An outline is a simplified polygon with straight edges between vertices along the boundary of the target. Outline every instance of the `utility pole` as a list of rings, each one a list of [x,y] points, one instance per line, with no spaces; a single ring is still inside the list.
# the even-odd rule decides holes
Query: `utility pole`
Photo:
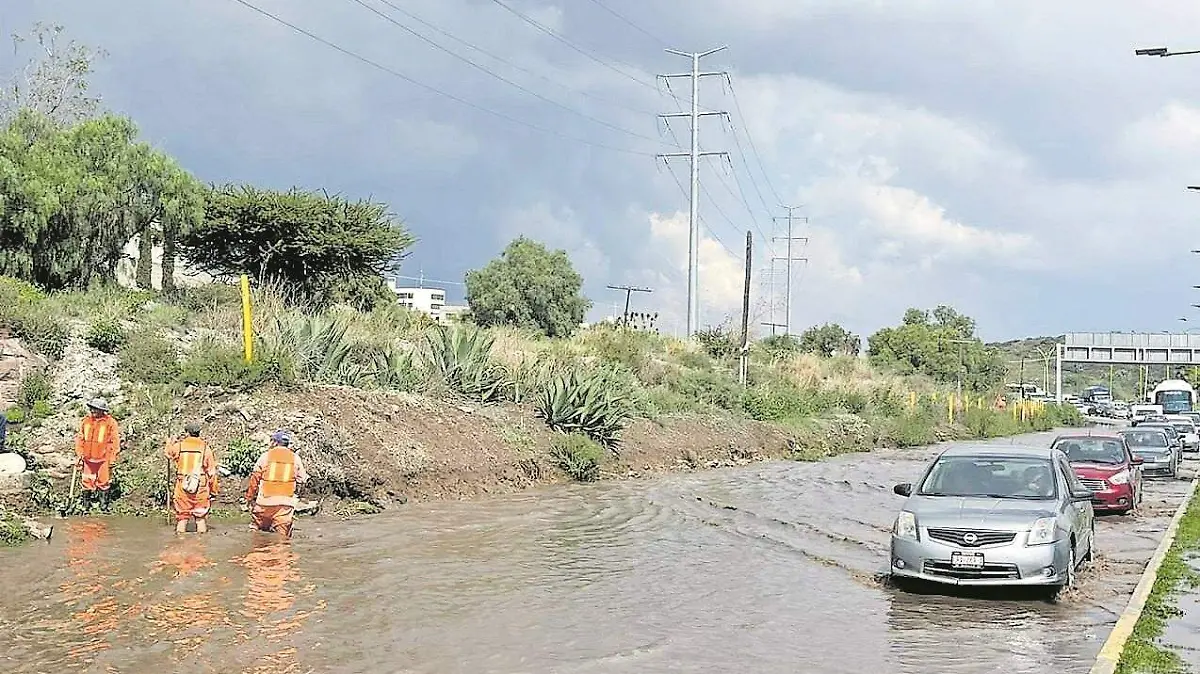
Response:
[[[678,113],[660,114],[659,118],[689,117],[691,125],[689,152],[660,154],[656,156],[665,160],[672,158],[687,158],[690,163],[688,291],[687,326],[687,339],[691,341],[698,327],[699,311],[698,276],[699,225],[698,217],[699,181],[699,161],[701,157],[714,156],[728,156],[728,152],[701,152],[699,148],[699,122],[701,117],[710,116],[730,117],[725,111],[699,111],[699,84],[702,77],[727,77],[726,72],[700,72],[700,59],[728,48],[723,46],[704,52],[685,52],[669,49],[664,50],[668,53],[689,58],[691,62],[691,73],[657,75],[664,79],[685,77],[691,79],[691,113]]]
[[[787,216],[773,218],[774,221],[787,220],[787,235],[783,237],[773,237],[773,241],[782,239],[786,241],[786,255],[781,258],[774,258],[785,262],[785,316],[784,321],[785,335],[790,335],[792,306],[791,297],[792,284],[791,279],[791,272],[792,262],[797,261],[807,262],[807,258],[793,258],[792,251],[792,241],[802,241],[807,243],[808,239],[804,237],[793,237],[793,225],[796,220],[807,223],[807,218],[794,218],[793,211],[799,207],[789,206],[783,206],[787,212]]]
[[[749,339],[748,328],[751,287],[752,249],[752,233],[748,230],[746,234],[744,284],[742,310],[742,336],[739,363],[739,381],[744,387],[747,383],[748,367]]]
[[[615,290],[625,291],[626,295],[622,321],[622,325],[628,325],[629,312],[630,306],[630,297],[633,292],[638,292],[651,293],[653,289],[624,285],[608,285],[607,288]]]

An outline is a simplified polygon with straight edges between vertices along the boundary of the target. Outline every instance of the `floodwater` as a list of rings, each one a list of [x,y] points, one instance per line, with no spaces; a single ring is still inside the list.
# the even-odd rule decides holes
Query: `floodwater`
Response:
[[[300,519],[295,538],[287,543],[217,520],[208,536],[175,538],[164,522],[94,519],[60,521],[52,541],[0,553],[4,595],[0,600],[0,671],[154,674],[177,671],[268,674],[311,672],[448,674],[721,672],[898,673],[1086,672],[1187,486],[1183,480],[1154,483],[1142,517],[1105,518],[1097,530],[1102,557],[1061,604],[1029,598],[909,594],[880,582],[887,565],[888,531],[901,500],[890,491],[895,482],[915,480],[932,450],[906,450],[854,455],[812,464],[781,462],[640,481],[552,488],[484,501],[410,505],[376,517],[351,521]],[[1049,435],[1025,438],[1044,445]]]

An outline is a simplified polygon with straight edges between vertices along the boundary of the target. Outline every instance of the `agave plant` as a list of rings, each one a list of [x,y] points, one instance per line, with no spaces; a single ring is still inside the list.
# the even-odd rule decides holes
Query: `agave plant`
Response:
[[[361,382],[361,364],[355,362],[355,342],[348,337],[349,323],[345,318],[309,315],[293,313],[279,316],[275,320],[273,333],[269,346],[278,351],[291,354],[294,358],[297,374],[305,380],[324,383],[353,384]]]
[[[536,413],[554,430],[565,433],[583,433],[610,450],[615,451],[620,431],[624,429],[631,415],[631,411],[628,396],[606,377],[599,373],[584,375],[575,370],[555,378],[540,391],[535,403]]]
[[[493,402],[502,398],[511,384],[504,368],[493,362],[491,356],[493,338],[483,330],[476,328],[449,327],[439,326],[427,334],[425,355],[428,367],[443,378],[447,385],[458,392],[484,402]]]

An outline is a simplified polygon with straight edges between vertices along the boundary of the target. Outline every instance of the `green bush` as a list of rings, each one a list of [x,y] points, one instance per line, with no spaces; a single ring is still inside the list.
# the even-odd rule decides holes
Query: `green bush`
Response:
[[[18,386],[17,397],[18,404],[26,410],[31,410],[39,402],[49,401],[53,393],[53,384],[47,373],[39,369],[35,369],[28,372],[21,380]]]
[[[26,419],[26,415],[25,410],[18,406],[13,406],[6,410],[5,415],[7,422],[11,424],[18,424],[23,423]]]
[[[246,477],[250,475],[257,460],[264,449],[248,438],[241,438],[230,441],[221,462],[232,474],[241,477]]]
[[[540,391],[535,401],[535,411],[552,429],[565,433],[583,433],[605,447],[614,448],[618,442],[618,435],[631,418],[631,401],[630,392],[621,388],[613,379],[601,372],[592,372],[585,376],[577,370],[556,378],[547,386]]]
[[[704,352],[715,359],[726,360],[738,354],[740,341],[733,334],[720,327],[712,327],[695,332],[695,337]]]
[[[34,419],[44,419],[52,416],[54,412],[53,408],[47,400],[38,400],[33,405],[31,409],[31,414]]]
[[[456,326],[452,327],[438,327],[427,333],[425,356],[426,363],[430,370],[441,378],[454,391],[486,403],[500,400],[513,387],[505,369],[492,361],[491,354],[494,338],[483,329]]]
[[[287,364],[279,357],[270,353],[257,356],[255,362],[247,363],[241,349],[213,342],[206,342],[196,346],[183,362],[180,370],[179,381],[184,384],[201,386],[210,385],[235,390],[250,390],[271,383],[291,383],[292,379],[286,373],[288,369]]]
[[[651,358],[652,341],[658,337],[650,333],[611,326],[598,326],[580,335],[584,344],[604,362],[623,366],[636,373],[641,371]]]
[[[219,283],[213,283],[194,287],[178,289],[172,293],[171,298],[172,303],[192,313],[206,311],[223,306],[240,306],[241,302],[240,290],[237,286]]]
[[[152,332],[139,332],[131,336],[119,350],[118,372],[123,379],[148,384],[168,384],[174,382],[179,377],[181,370],[178,351],[172,343]]]
[[[0,509],[0,546],[16,546],[28,540],[30,536],[20,517],[13,513]]]
[[[668,379],[668,385],[674,391],[689,399],[705,405],[710,405],[727,410],[742,410],[743,389],[731,375],[721,371],[703,370],[685,370]]]
[[[105,353],[115,354],[126,341],[126,334],[118,321],[107,319],[101,319],[92,322],[85,336],[85,341],[88,346]]]
[[[789,335],[773,335],[761,340],[758,344],[758,349],[764,352],[771,361],[781,360],[797,353],[800,351],[800,343],[797,338]]]
[[[743,409],[750,418],[760,421],[780,421],[786,419],[810,416],[829,407],[828,400],[822,398],[818,392],[808,389],[802,389],[790,383],[778,383],[780,384],[751,387],[746,390],[743,397]]]
[[[27,303],[24,309],[27,313],[11,318],[10,323],[13,334],[35,351],[52,360],[57,360],[62,357],[70,340],[70,331],[66,322],[49,315]]]
[[[1020,423],[1008,413],[987,409],[971,409],[966,412],[963,422],[972,437],[983,438],[989,438],[1004,437],[1018,434],[1023,430]]]
[[[892,419],[885,432],[885,437],[899,447],[917,447],[930,445],[937,442],[936,428],[937,424],[931,415],[918,413],[907,413]]]
[[[550,454],[556,465],[574,479],[583,482],[589,482],[597,480],[600,476],[600,464],[606,457],[606,452],[600,445],[585,435],[572,433],[555,439],[551,447]]]

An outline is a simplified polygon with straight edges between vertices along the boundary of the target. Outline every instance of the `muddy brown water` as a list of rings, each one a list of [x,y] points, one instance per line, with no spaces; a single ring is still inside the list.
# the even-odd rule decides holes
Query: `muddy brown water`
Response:
[[[1086,673],[1186,488],[1185,480],[1152,482],[1143,516],[1102,518],[1098,532],[1102,558],[1082,575],[1079,587],[1057,605],[1029,597],[907,593],[880,581],[887,564],[888,530],[902,499],[891,493],[893,483],[914,480],[935,450],[902,450],[853,455],[819,463],[772,463],[640,481],[553,488],[485,501],[419,504],[358,521],[301,520],[294,540],[284,543],[220,521],[207,536],[178,538],[161,522],[75,519],[59,522],[52,542],[1,552],[0,672],[256,672],[578,673],[721,672]],[[1044,445],[1050,435],[1023,438]]]

